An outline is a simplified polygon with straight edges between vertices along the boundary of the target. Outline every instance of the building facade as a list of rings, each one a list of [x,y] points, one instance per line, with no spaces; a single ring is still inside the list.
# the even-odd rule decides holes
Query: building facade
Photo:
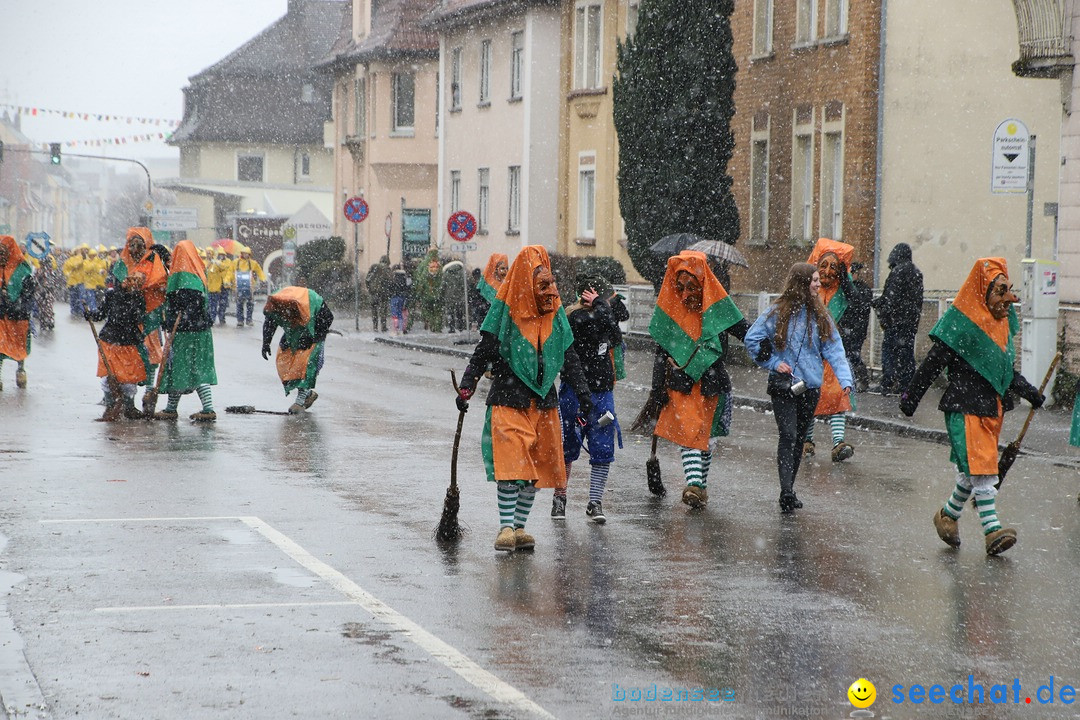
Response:
[[[543,245],[550,251],[557,250],[557,214],[559,192],[560,118],[559,114],[561,26],[559,5],[551,0],[444,0],[428,15],[427,24],[438,33],[440,53],[439,217],[442,228],[453,211],[467,210],[478,219],[477,248],[464,256],[468,266],[483,265],[492,252],[506,253],[512,259],[523,245]],[[451,241],[444,232],[439,245],[446,247]]]
[[[180,179],[161,185],[176,191],[178,205],[198,208],[199,227],[187,233],[200,246],[231,234],[235,215],[263,213],[273,216],[290,216],[310,201],[329,217],[333,204],[333,151],[323,143],[323,126],[330,114],[332,81],[317,69],[337,36],[349,4],[341,0],[289,0],[287,14],[219,62],[190,78],[190,85],[184,89],[184,119],[168,142],[180,148]]]
[[[361,271],[387,253],[392,263],[423,255],[439,237],[437,203],[437,140],[439,131],[437,108],[438,40],[432,31],[420,27],[420,19],[433,7],[433,0],[353,0],[352,11],[333,49],[321,67],[333,77],[333,121],[326,126],[325,136],[334,153],[334,207],[332,216],[336,235],[344,236]],[[345,219],[342,209],[348,197],[362,197],[369,206],[369,218],[358,224]]]

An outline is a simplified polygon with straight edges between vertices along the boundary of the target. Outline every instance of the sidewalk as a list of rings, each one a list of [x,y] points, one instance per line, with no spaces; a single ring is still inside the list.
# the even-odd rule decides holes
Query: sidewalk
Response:
[[[907,437],[947,444],[942,413],[936,409],[943,390],[933,386],[923,399],[914,417],[908,419],[898,409],[898,397],[860,394],[856,397],[857,410],[849,415],[849,426],[868,430],[891,433]],[[1021,454],[1045,458],[1057,465],[1080,469],[1080,449],[1068,445],[1072,407],[1038,410],[1025,437]],[[404,348],[465,358],[470,357],[479,337],[477,331],[467,334],[441,334],[420,332],[401,336],[363,332],[377,342]],[[762,412],[771,410],[771,403],[766,393],[767,373],[757,368],[732,363],[727,366],[732,382],[735,404]],[[646,392],[651,384],[652,351],[650,341],[639,337],[628,339],[626,358],[627,382],[632,389]],[[1007,413],[1001,439],[1003,444],[1016,439],[1030,408],[1022,402],[1014,411]],[[472,342],[464,342],[467,336]]]

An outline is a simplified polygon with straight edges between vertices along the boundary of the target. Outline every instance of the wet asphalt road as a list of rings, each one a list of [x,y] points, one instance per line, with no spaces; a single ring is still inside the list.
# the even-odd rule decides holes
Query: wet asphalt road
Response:
[[[446,550],[431,540],[447,482],[455,413],[447,369],[464,362],[375,344],[370,335],[331,336],[317,402],[307,417],[224,415],[224,406],[246,404],[277,411],[288,406],[271,364],[259,358],[258,328],[216,331],[218,424],[94,423],[101,410],[90,329],[59,314],[55,337],[36,340],[27,391],[15,390],[12,363],[4,363],[0,403],[0,476],[4,484],[0,588],[13,583],[0,624],[0,691],[7,706],[34,718],[341,718],[848,717],[847,686],[864,676],[877,686],[876,717],[1080,717],[1080,706],[1063,704],[1062,685],[1080,686],[1080,511],[1076,471],[1025,457],[1011,471],[998,511],[1021,540],[1002,558],[986,558],[974,516],[961,521],[963,546],[954,552],[937,539],[929,519],[947,495],[954,476],[944,446],[880,434],[852,432],[857,457],[840,467],[819,456],[805,464],[796,487],[806,506],[793,517],[778,515],[772,416],[741,408],[710,476],[710,506],[693,514],[677,501],[680,470],[675,447],[660,448],[669,497],[657,501],[644,490],[645,439],[630,435],[612,470],[603,528],[584,521],[585,467],[575,467],[567,521],[548,518],[551,492],[541,491],[528,528],[538,538],[535,553],[495,554],[496,506],[479,458],[480,401],[466,418],[459,472],[466,539]],[[1010,686],[1006,704],[897,703],[892,686],[963,684],[966,700],[969,674],[974,684]],[[634,701],[635,693],[671,688],[728,696],[729,700]],[[627,425],[644,399],[643,389],[622,384],[616,398]],[[1040,704],[1036,691],[1054,676],[1055,704]],[[198,408],[192,395],[181,403],[181,418]]]

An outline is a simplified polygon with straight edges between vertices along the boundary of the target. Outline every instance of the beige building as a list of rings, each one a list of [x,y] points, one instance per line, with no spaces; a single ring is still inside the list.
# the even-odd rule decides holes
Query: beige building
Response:
[[[932,6],[915,3],[889,3],[885,27],[885,51],[881,83],[879,271],[883,280],[888,270],[884,260],[897,241],[911,244],[927,290],[956,290],[977,256],[1002,256],[1007,260],[1014,285],[1021,283],[1021,260],[1025,255],[1026,193],[996,194],[991,192],[992,142],[997,125],[1008,118],[1020,119],[1037,139],[1032,245],[1032,257],[1051,259],[1054,253],[1055,218],[1044,213],[1045,205],[1058,201],[1061,107],[1057,83],[1026,81],[1014,76],[1009,67],[1017,52],[1014,11],[1010,0],[957,0]]]
[[[426,23],[439,34],[441,88],[439,154],[439,225],[442,230],[453,211],[467,210],[478,219],[477,249],[466,254],[467,265],[481,267],[492,252],[506,253],[512,259],[523,245],[539,244],[553,251],[557,248],[560,143],[558,98],[560,90],[561,19],[558,6],[548,0],[444,0],[428,16]],[[443,229],[438,242],[446,249],[452,241]]]
[[[616,43],[634,32],[640,3],[636,0],[566,0],[562,5],[563,52],[561,60],[560,123],[564,130],[563,150],[560,154],[559,233],[559,251],[576,256],[611,256],[620,261],[632,279],[639,279],[626,251],[626,234],[618,203],[618,143],[613,121],[612,79],[616,73]]]
[[[184,119],[168,142],[180,148],[180,180],[160,184],[177,192],[177,205],[198,208],[198,229],[188,231],[188,237],[203,246],[233,232],[233,216],[258,213],[287,218],[310,202],[329,218],[333,210],[333,151],[323,144],[323,125],[330,112],[330,80],[317,70],[314,63],[330,49],[349,5],[341,0],[290,0],[286,15],[214,65],[193,76],[184,91]]]
[[[362,272],[388,251],[392,263],[400,262],[403,256],[420,256],[439,238],[436,205],[437,171],[437,39],[433,33],[419,27],[420,18],[433,6],[433,0],[353,0],[351,14],[324,67],[334,75],[333,120],[325,128],[326,143],[335,150],[333,231],[347,240]],[[363,197],[369,208],[368,219],[358,225],[346,220],[341,209],[345,201],[352,196]]]

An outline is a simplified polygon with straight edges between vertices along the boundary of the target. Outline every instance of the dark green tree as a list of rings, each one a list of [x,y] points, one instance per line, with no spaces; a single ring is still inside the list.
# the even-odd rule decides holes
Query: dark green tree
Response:
[[[667,259],[650,252],[648,247],[667,234],[686,232],[734,244],[739,234],[739,215],[731,192],[732,180],[727,169],[735,144],[730,124],[735,110],[733,97],[737,67],[732,50],[733,40],[730,23],[734,0],[643,0],[634,36],[618,46],[617,73],[613,86],[614,121],[619,143],[619,178],[620,210],[626,226],[630,259],[639,273],[658,286],[662,279]]]

